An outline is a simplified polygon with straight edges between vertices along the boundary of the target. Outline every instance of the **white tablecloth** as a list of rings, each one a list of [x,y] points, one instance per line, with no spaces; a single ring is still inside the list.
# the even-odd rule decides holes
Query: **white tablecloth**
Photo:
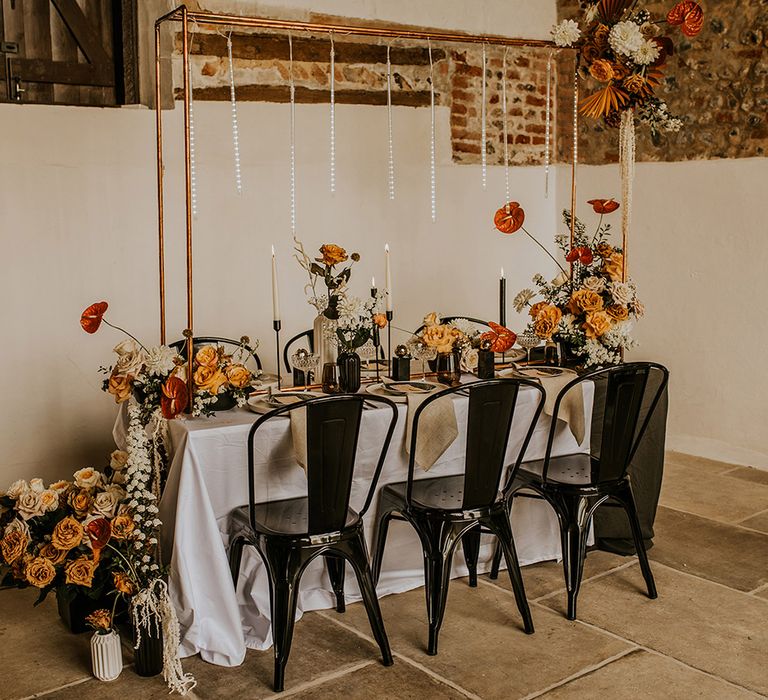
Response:
[[[163,553],[171,565],[170,590],[180,620],[182,657],[199,653],[205,661],[231,667],[243,663],[246,648],[265,649],[271,646],[269,591],[266,570],[258,554],[249,546],[244,551],[237,593],[233,587],[227,561],[228,515],[233,509],[247,503],[247,433],[257,416],[244,409],[235,409],[210,418],[170,420],[172,451],[168,479],[160,505]],[[288,418],[277,418],[260,428],[255,441],[256,500],[277,500],[306,494],[306,476],[294,459]],[[513,510],[512,521],[519,558],[522,565],[561,557],[557,518],[542,500],[518,499]],[[409,590],[423,585],[423,560],[419,539],[408,523],[391,522],[378,589],[379,596]],[[386,410],[364,410],[350,504],[359,508],[365,498],[390,413]],[[335,601],[321,557],[309,565],[302,578],[298,617],[306,610],[333,608]],[[454,399],[460,435],[428,472],[417,469],[417,479],[463,472],[468,400],[462,397]],[[407,459],[404,448],[405,406],[401,404],[399,419],[378,486],[407,479]],[[508,463],[512,461],[523,440],[525,428],[535,407],[533,391],[522,391],[508,446]],[[550,421],[545,415],[537,426],[526,456],[534,460],[544,456]],[[563,454],[582,450],[564,423],[559,424],[553,454]],[[360,599],[354,575],[348,565],[345,590],[348,602]],[[490,539],[481,547],[479,571],[487,570],[493,550]],[[378,500],[375,495],[365,521],[369,547]],[[452,575],[461,576],[467,573],[463,558],[457,551]],[[587,384],[584,391],[585,413],[591,415],[592,392]],[[123,431],[116,427],[116,438]]]

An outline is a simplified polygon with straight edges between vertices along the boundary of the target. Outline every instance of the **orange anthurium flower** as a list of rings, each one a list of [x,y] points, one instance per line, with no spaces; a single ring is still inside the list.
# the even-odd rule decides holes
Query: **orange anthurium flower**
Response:
[[[572,263],[578,261],[585,265],[591,264],[594,258],[592,251],[589,247],[585,246],[577,247],[571,250],[566,257],[566,262]]]
[[[703,18],[704,14],[702,9],[697,2],[690,0],[686,0],[677,4],[667,15],[667,22],[671,25],[682,25],[681,30],[686,36],[691,37],[698,35],[703,27]]]
[[[187,407],[188,399],[188,390],[185,382],[177,377],[171,375],[162,386],[161,409],[163,416],[167,419],[173,419]]]
[[[597,199],[589,200],[588,204],[592,205],[595,213],[602,214],[609,214],[620,208],[620,204],[612,198],[610,199]]]
[[[93,551],[93,557],[95,562],[99,561],[101,551],[107,544],[111,537],[111,526],[109,522],[106,518],[97,518],[86,525],[86,532],[90,540]]]
[[[510,202],[497,211],[494,217],[494,226],[501,232],[507,234],[512,234],[519,230],[523,225],[525,219],[525,215],[524,211],[517,202]]]
[[[98,330],[101,324],[103,317],[107,310],[108,306],[107,302],[103,301],[92,304],[82,313],[80,322],[82,327],[87,333],[92,334]]]
[[[511,349],[516,342],[517,336],[513,331],[489,320],[488,324],[492,330],[482,333],[481,340],[491,340],[491,350],[494,352],[505,352]]]

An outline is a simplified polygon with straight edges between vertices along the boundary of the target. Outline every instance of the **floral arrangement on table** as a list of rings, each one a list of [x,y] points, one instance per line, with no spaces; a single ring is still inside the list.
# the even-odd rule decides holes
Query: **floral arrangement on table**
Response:
[[[585,367],[621,363],[623,352],[637,345],[631,336],[636,321],[644,315],[644,307],[638,298],[635,283],[626,277],[622,250],[611,245],[608,241],[611,229],[610,223],[604,223],[604,216],[618,210],[620,205],[612,199],[596,199],[588,201],[595,213],[600,215],[596,230],[592,235],[588,235],[584,224],[576,218],[574,246],[570,247],[570,235],[559,235],[555,239],[567,262],[572,265],[572,278],[558,262],[560,273],[550,282],[538,273],[532,280],[536,289],[524,289],[517,294],[513,303],[518,314],[528,307],[531,320],[526,330],[543,340],[560,342],[576,356],[583,358]],[[571,212],[563,211],[565,224],[571,226]]]
[[[573,19],[565,19],[553,28],[552,35],[556,46],[580,48],[581,71],[585,78],[591,78],[601,86],[581,101],[580,111],[588,117],[602,119],[608,126],[619,127],[623,115],[631,116],[636,108],[641,122],[647,123],[654,132],[662,130],[679,131],[683,121],[671,115],[664,100],[655,94],[662,82],[668,57],[674,54],[674,44],[672,38],[662,30],[662,25],[678,26],[686,37],[695,37],[703,27],[703,10],[697,2],[686,0],[676,3],[663,18],[654,18],[649,11],[638,7],[638,0],[592,0],[581,4],[586,6],[581,26]]]
[[[238,406],[244,406],[251,391],[251,385],[256,377],[244,364],[250,351],[247,347],[249,338],[242,337],[240,346],[232,353],[227,353],[223,346],[206,345],[198,349],[193,359],[193,377],[195,389],[192,414],[194,416],[213,414],[222,396],[230,396]]]
[[[378,311],[380,300],[379,296],[364,299],[346,294],[340,298],[337,306],[338,316],[335,325],[335,340],[342,351],[347,353],[354,352],[363,346],[372,336],[373,325],[380,329],[387,325],[386,316]]]

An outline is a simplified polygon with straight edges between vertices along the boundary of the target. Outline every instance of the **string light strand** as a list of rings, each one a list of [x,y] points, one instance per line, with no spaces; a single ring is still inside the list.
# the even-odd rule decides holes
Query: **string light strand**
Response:
[[[289,32],[288,38],[289,42],[289,79],[290,101],[290,209],[291,227],[292,235],[296,236],[296,170],[295,147],[295,88],[293,68],[293,57],[292,36]]]
[[[227,47],[229,66],[230,90],[232,129],[235,178],[236,190],[238,194],[242,194],[241,162],[240,158],[239,131],[237,109],[232,47],[231,31],[227,37]]]
[[[331,31],[330,36],[330,191],[333,195],[336,190],[336,140],[335,117],[335,51],[333,34]]]
[[[197,218],[198,210],[196,173],[196,158],[195,137],[193,96],[192,67],[190,60],[188,66],[189,106],[189,138],[190,160],[190,178],[191,200],[191,207],[193,218]]]
[[[545,129],[545,198],[549,198],[549,182],[551,159],[551,116],[552,112],[551,105],[552,67],[552,56],[551,52],[548,56],[546,74],[546,111],[545,120],[546,120]]]
[[[392,82],[390,52],[391,45],[387,45],[387,63],[386,67],[387,87],[387,115],[388,137],[388,193],[390,201],[395,199],[395,175],[392,122],[392,105],[391,82]]]
[[[430,69],[430,100],[431,120],[430,143],[430,177],[431,199],[431,219],[434,224],[437,218],[436,201],[436,155],[435,132],[435,104],[434,73],[431,40],[428,38],[428,45]]]
[[[486,45],[484,42],[482,48],[482,94],[481,98],[482,102],[481,109],[481,167],[482,189],[487,190],[487,132],[486,79],[487,62]]]
[[[506,46],[503,53],[502,70],[502,108],[504,151],[505,187],[505,206],[507,213],[509,213],[510,193],[509,170],[508,121],[507,94],[507,50]]]

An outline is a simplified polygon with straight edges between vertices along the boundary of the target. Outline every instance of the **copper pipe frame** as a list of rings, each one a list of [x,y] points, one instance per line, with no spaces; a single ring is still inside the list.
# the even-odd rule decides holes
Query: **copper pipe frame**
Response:
[[[155,20],[155,46],[157,175],[160,317],[160,334],[162,344],[166,338],[165,264],[164,247],[164,198],[163,131],[161,111],[160,26],[166,22],[181,22],[182,29],[185,165],[187,322],[187,362],[188,372],[187,383],[190,400],[188,411],[192,410],[194,391],[193,364],[193,298],[190,115],[189,37],[188,33],[190,20],[197,25],[244,27],[332,34],[422,40],[472,44],[487,44],[531,48],[548,48],[560,51],[574,49],[564,49],[547,40],[513,38],[496,35],[463,34],[454,32],[400,29],[393,27],[368,27],[357,25],[303,22],[205,12],[190,12],[184,4]],[[574,162],[572,190],[572,215],[575,208],[575,166]]]

